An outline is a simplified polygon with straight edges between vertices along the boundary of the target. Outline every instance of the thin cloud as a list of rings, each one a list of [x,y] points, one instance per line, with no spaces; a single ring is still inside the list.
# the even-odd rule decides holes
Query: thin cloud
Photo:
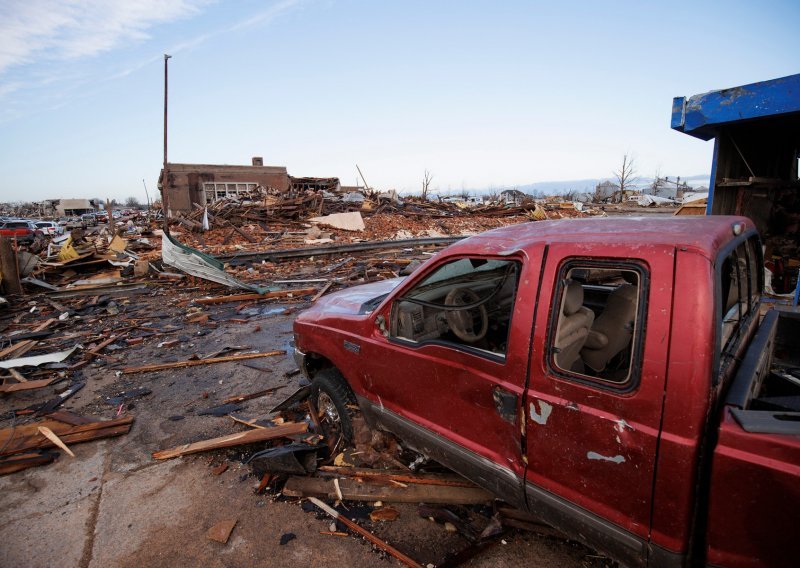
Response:
[[[304,0],[283,0],[256,14],[223,28],[199,35],[176,44],[167,49],[166,53],[173,55],[193,49],[216,37],[226,35],[231,32],[268,24],[285,12],[302,3]],[[159,53],[117,72],[110,76],[107,80],[113,80],[127,76],[157,61],[162,59],[163,55]]]
[[[147,30],[156,25],[195,15],[207,1],[200,0],[85,0],[25,0],[0,4],[0,74],[13,67],[45,61],[61,61],[96,55],[110,50],[125,42],[146,40],[149,36]]]

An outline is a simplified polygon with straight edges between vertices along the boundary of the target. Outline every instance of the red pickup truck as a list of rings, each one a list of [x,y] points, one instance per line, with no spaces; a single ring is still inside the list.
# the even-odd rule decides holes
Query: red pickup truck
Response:
[[[659,219],[619,218],[535,222],[494,230],[456,243],[430,259],[406,279],[388,280],[349,289],[324,297],[297,317],[295,327],[296,361],[312,382],[312,394],[324,420],[345,439],[352,435],[351,417],[356,405],[371,424],[393,432],[418,451],[454,469],[499,497],[627,565],[678,566],[702,564],[723,566],[798,565],[800,543],[800,314],[770,310],[762,323],[763,249],[752,222],[740,216]]]
[[[32,242],[38,237],[44,236],[44,232],[40,229],[36,227],[34,223],[26,220],[16,220],[12,219],[4,222],[0,222],[0,236],[15,239],[20,242]]]

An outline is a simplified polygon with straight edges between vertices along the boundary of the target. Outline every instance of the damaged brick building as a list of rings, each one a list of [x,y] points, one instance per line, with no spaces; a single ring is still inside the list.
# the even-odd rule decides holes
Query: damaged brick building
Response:
[[[226,165],[169,163],[167,166],[169,178],[168,189],[168,199],[171,212],[190,212],[193,208],[193,204],[204,205],[226,197],[230,198],[250,193],[258,187],[269,188],[285,193],[322,190],[331,191],[338,191],[341,186],[338,178],[300,178],[290,176],[284,166],[264,166],[262,157],[252,157],[252,165]],[[162,189],[164,173],[163,168],[159,175],[158,188]]]
[[[233,196],[253,190],[258,186],[274,188],[281,191],[286,191],[290,188],[291,182],[286,168],[282,166],[264,166],[262,157],[254,157],[251,165],[225,165],[169,163],[167,167],[169,176],[167,187],[167,195],[170,208],[173,212],[184,212],[193,210],[192,204],[204,205],[223,197]],[[158,187],[162,190],[164,173],[163,168],[159,176]]]

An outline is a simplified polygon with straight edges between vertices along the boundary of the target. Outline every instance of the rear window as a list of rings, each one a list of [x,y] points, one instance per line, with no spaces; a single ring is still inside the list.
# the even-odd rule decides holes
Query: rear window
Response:
[[[567,262],[561,269],[551,320],[549,340],[549,366],[558,376],[603,387],[625,390],[634,388],[639,378],[647,292],[645,267],[632,261],[575,259]]]
[[[754,236],[741,243],[722,259],[718,267],[717,275],[719,291],[718,308],[721,317],[719,325],[720,346],[722,353],[733,353],[736,344],[750,318],[757,315],[758,302],[763,286],[763,276],[761,248],[758,237]]]

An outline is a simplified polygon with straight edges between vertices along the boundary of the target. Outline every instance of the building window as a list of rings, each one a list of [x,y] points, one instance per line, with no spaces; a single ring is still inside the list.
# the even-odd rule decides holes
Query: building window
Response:
[[[515,261],[474,258],[462,258],[443,265],[435,270],[395,303],[392,320],[392,337],[417,344],[432,343],[464,349],[483,355],[505,356],[517,285],[520,264]]]
[[[233,182],[219,183],[209,182],[204,184],[204,188],[207,204],[217,200],[229,197],[236,198],[241,195],[245,195],[255,190],[258,184],[246,182]]]
[[[618,388],[638,381],[638,365],[643,337],[645,294],[643,285],[644,271],[640,267],[626,263],[603,262],[599,264],[574,261],[564,268],[553,311],[550,339],[550,366],[559,375]]]

